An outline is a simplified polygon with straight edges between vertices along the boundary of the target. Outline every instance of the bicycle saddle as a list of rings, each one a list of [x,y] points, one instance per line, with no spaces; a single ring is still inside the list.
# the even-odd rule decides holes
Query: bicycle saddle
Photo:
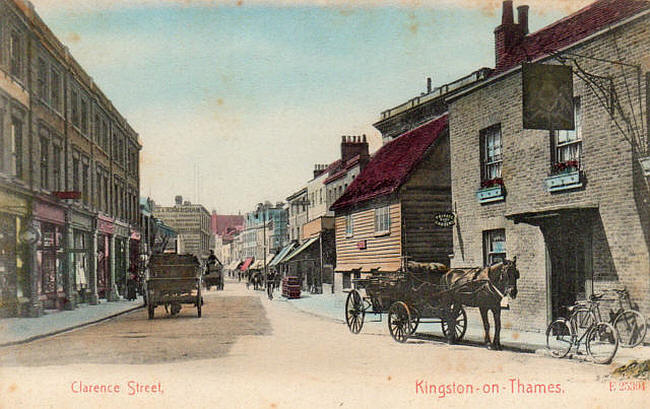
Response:
[[[590,296],[590,300],[594,301],[598,301],[602,299],[604,296],[604,294],[602,293],[595,293]]]

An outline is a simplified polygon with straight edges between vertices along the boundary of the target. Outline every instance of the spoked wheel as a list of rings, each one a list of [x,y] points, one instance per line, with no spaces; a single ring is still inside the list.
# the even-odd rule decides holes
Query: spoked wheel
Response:
[[[200,289],[200,287],[197,294],[197,300],[196,304],[197,310],[197,314],[198,318],[201,318],[202,312],[202,307],[203,301]]]
[[[408,339],[412,332],[413,325],[412,323],[410,310],[404,302],[398,301],[391,305],[388,315],[388,323],[389,331],[394,340],[401,343],[405,343]]]
[[[596,318],[593,312],[589,311],[589,309],[585,307],[580,307],[571,314],[570,322],[571,328],[574,332],[577,338],[583,337],[583,334],[596,324]]]
[[[573,337],[568,322],[564,319],[559,319],[552,322],[548,327],[546,331],[546,345],[547,349],[552,356],[558,358],[563,358],[568,354],[573,344]]]
[[[635,347],[642,343],[646,335],[647,329],[646,321],[642,314],[637,311],[631,310],[626,310],[619,314],[614,321],[613,325],[618,332],[620,345],[622,347]]]
[[[600,322],[594,326],[586,336],[586,348],[588,353],[596,363],[603,364],[607,364],[611,362],[617,351],[619,343],[618,335],[615,328],[610,323]]]
[[[415,307],[411,307],[411,318],[409,330],[409,335],[413,335],[416,331],[418,327],[420,320],[421,317],[419,312]]]
[[[365,311],[362,298],[360,294],[357,290],[352,290],[348,295],[346,302],[346,322],[349,329],[353,334],[358,334],[361,330],[363,326],[365,315]]]
[[[457,303],[452,303],[449,308],[448,315],[449,313],[448,319],[444,319],[441,321],[442,331],[445,337],[454,341],[459,341],[464,337],[467,327],[467,316],[463,306]],[[450,322],[453,327],[453,333],[450,332]]]

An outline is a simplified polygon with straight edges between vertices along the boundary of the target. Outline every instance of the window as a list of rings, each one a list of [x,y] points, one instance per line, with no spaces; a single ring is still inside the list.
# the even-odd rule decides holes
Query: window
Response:
[[[49,189],[49,173],[48,175],[49,157],[48,152],[49,146],[49,142],[46,138],[40,137],[40,169],[41,189]]]
[[[503,261],[506,257],[506,243],[505,230],[503,229],[484,231],[484,260],[486,267]]]
[[[60,103],[61,99],[61,78],[59,72],[52,68],[51,73],[51,96],[50,101],[51,107],[58,111],[61,111],[61,107]]]
[[[57,144],[53,144],[53,168],[52,166],[53,172],[53,191],[60,191],[62,186],[61,181],[61,167],[63,162],[62,159],[62,151],[61,146]]]
[[[390,210],[389,206],[386,206],[375,209],[375,233],[383,233],[390,232]]]
[[[561,171],[568,168],[573,168],[578,169],[580,163],[581,151],[581,108],[580,97],[574,98],[574,112],[575,130],[561,130],[555,132],[554,143],[555,144],[553,170],[554,172]]]
[[[96,191],[95,198],[96,200],[95,205],[98,209],[103,208],[103,198],[102,191],[103,193],[102,186],[103,186],[102,181],[102,175],[100,170],[98,169],[96,172]]]
[[[481,142],[482,174],[482,181],[492,180],[501,178],[502,153],[501,130],[500,125],[495,125],[481,131]]]
[[[38,60],[37,85],[38,96],[44,101],[48,102],[50,96],[48,91],[47,70],[47,65],[44,59],[40,58]]]
[[[108,153],[109,140],[109,136],[108,126],[107,122],[104,119],[102,122],[102,132],[101,147],[102,147],[104,151]]]
[[[88,103],[86,99],[82,98],[81,101],[81,129],[83,133],[87,133],[88,131]]]
[[[71,90],[71,120],[72,124],[78,127],[80,126],[79,107],[79,95],[77,91],[75,90]]]
[[[73,156],[72,174],[73,176],[73,191],[78,192],[80,192],[80,160],[78,156],[78,154],[77,154]]]
[[[82,172],[83,182],[83,199],[84,203],[89,203],[90,193],[90,180],[89,165],[87,160],[85,160],[83,164]]]
[[[345,227],[346,237],[352,237],[354,232],[353,218],[352,215],[346,215],[345,218]]]
[[[13,175],[22,180],[23,174],[23,124],[19,119],[14,117],[12,120],[11,130],[12,136],[12,141],[11,147],[12,149]]]
[[[21,38],[17,31],[12,31],[10,39],[10,72],[12,76],[22,79],[22,67],[23,61]]]

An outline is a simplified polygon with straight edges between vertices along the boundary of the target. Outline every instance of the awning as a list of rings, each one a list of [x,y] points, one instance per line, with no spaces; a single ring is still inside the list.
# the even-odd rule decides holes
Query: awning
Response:
[[[586,204],[584,205],[563,205],[544,208],[537,211],[505,214],[506,218],[514,221],[514,223],[525,223],[533,225],[539,225],[550,219],[562,216],[568,216],[572,215],[576,216],[593,215],[597,213],[598,209],[598,205],[594,204]]]
[[[271,254],[267,255],[267,266],[270,266],[270,263],[275,259],[275,255],[274,254]]]
[[[254,270],[262,270],[264,267],[263,260],[256,260],[249,268],[249,269]]]
[[[252,263],[254,259],[253,257],[250,257],[246,259],[240,268],[241,271],[245,271],[249,268]]]
[[[297,243],[291,242],[283,248],[281,250],[273,259],[269,264],[270,268],[277,265],[282,262],[283,258],[284,258],[295,248],[296,244]]]
[[[303,251],[305,250],[313,244],[319,239],[319,235],[311,238],[298,247],[298,248],[284,259],[283,262],[288,262],[294,258]]]

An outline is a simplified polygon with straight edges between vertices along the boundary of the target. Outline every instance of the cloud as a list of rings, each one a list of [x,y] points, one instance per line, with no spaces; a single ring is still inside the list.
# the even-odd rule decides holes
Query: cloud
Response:
[[[89,12],[95,10],[117,9],[131,7],[151,7],[170,6],[193,7],[246,6],[256,5],[278,7],[315,6],[320,7],[334,7],[346,9],[378,7],[439,8],[464,8],[479,9],[489,14],[496,14],[501,7],[502,0],[356,0],[352,3],[348,0],[31,0],[38,10],[63,10],[81,12]],[[516,3],[530,5],[534,12],[542,13],[559,11],[569,13],[574,11],[594,1],[593,0],[522,0]]]

